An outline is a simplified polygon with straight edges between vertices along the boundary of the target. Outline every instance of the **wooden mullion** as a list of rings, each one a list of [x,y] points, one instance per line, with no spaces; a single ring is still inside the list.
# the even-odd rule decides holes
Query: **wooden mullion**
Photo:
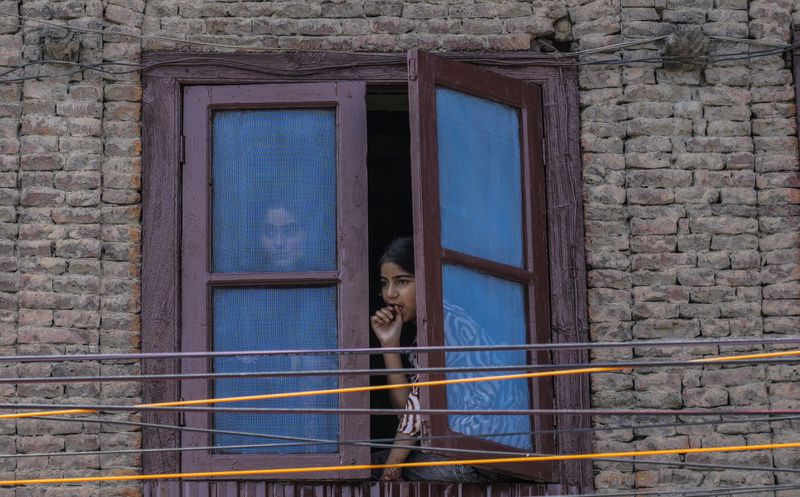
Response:
[[[518,268],[479,257],[448,249],[443,249],[442,262],[455,264],[464,267],[502,279],[511,281],[525,285],[531,284],[535,275],[530,271]]]
[[[523,95],[524,103],[521,113],[521,138],[523,165],[523,192],[525,219],[526,260],[533,276],[527,297],[528,301],[528,324],[529,342],[534,343],[550,343],[549,267],[547,248],[547,217],[546,180],[544,168],[542,96],[540,86],[529,83]],[[538,380],[530,379],[529,384],[532,394],[532,409],[550,409],[554,407],[554,393],[552,378],[543,378]],[[554,453],[556,448],[555,434],[545,435],[536,435],[535,445],[537,452]],[[553,417],[532,416],[532,425],[537,432],[552,431],[556,425]],[[550,356],[546,351],[528,351],[528,363],[538,365],[551,363]]]
[[[339,273],[335,271],[323,271],[325,272],[269,273],[213,273],[209,275],[208,283],[213,286],[267,286],[271,287],[280,286],[317,286],[339,284]]]
[[[336,118],[337,140],[337,252],[339,283],[338,304],[338,343],[341,348],[369,348],[369,336],[366,328],[369,318],[369,299],[366,290],[369,285],[367,185],[367,147],[366,84],[362,82],[344,82],[336,84],[337,112]],[[370,451],[368,447],[344,444],[339,446],[339,464],[344,465],[362,464],[370,459]],[[365,418],[354,416],[339,416],[340,436],[341,440],[353,440],[362,437]],[[339,355],[339,368],[344,371],[369,368],[369,356],[361,354]],[[344,408],[369,408],[369,393],[339,395],[339,405]],[[367,386],[369,379],[361,375],[339,376],[339,386],[343,388]],[[339,478],[361,478],[370,476],[368,470],[336,473]]]
[[[142,309],[141,313],[142,352],[173,352],[179,348],[180,298],[180,238],[181,228],[180,209],[181,193],[179,152],[181,111],[180,84],[172,77],[144,77],[142,113],[143,122],[148,123],[142,127],[143,148],[142,195],[147,199],[142,205]],[[142,457],[144,473],[173,473],[179,471],[180,460],[178,452],[145,452]],[[143,400],[151,403],[173,401],[179,397],[179,382],[142,382]],[[142,428],[143,449],[180,446],[180,432],[168,429]],[[172,374],[180,372],[177,361],[142,361],[142,373],[147,374]],[[176,425],[179,421],[179,414],[174,412],[143,411],[142,418],[145,422],[166,425]]]
[[[422,283],[417,285],[416,295],[417,305],[417,341],[420,346],[425,346],[444,343],[443,325],[440,229],[438,162],[438,149],[435,134],[429,131],[436,129],[434,74],[433,60],[427,54],[413,49],[408,56],[409,114],[410,126],[413,222],[416,281]],[[444,388],[421,388],[420,393],[421,405],[439,409],[444,408]],[[444,352],[419,355],[419,367],[426,368],[433,364],[444,364]],[[442,418],[422,415],[423,428],[439,432]],[[444,379],[444,373],[436,373],[421,376],[434,380]]]
[[[435,61],[436,79],[436,84],[451,88],[461,92],[471,94],[481,98],[495,101],[519,108],[524,106],[524,96],[519,90],[523,83],[518,80],[495,78],[488,82],[485,77],[485,69],[473,65],[446,59],[442,57],[436,57]]]

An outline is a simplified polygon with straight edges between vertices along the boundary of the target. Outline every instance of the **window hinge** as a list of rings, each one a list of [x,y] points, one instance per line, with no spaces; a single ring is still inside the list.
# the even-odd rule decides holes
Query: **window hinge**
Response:
[[[185,164],[185,136],[181,134],[178,145],[179,147],[179,160],[181,165]]]
[[[541,157],[543,168],[547,169],[546,153],[545,155],[544,151],[547,150],[547,145],[546,141],[544,137],[542,137],[541,148],[542,152]]]
[[[418,62],[417,51],[411,51],[408,56],[407,66],[408,64],[407,72],[409,81],[416,81],[418,77],[417,70]]]

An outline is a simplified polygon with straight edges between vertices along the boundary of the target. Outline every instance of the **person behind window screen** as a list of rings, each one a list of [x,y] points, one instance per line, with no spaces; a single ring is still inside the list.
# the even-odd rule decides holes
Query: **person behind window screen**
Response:
[[[316,253],[322,245],[326,245],[323,234],[317,227],[313,226],[313,220],[309,219],[311,206],[298,202],[285,202],[268,205],[262,215],[260,241],[263,252],[263,258],[264,270],[271,272],[295,272],[318,271],[331,269],[332,263],[324,261],[326,258]]]
[[[416,286],[414,274],[413,242],[411,238],[400,238],[390,244],[379,260],[380,273],[381,295],[386,306],[376,311],[370,319],[371,326],[382,347],[398,347],[416,344]],[[420,418],[414,411],[419,409],[418,387],[414,386],[389,390],[391,404],[394,409],[406,409],[405,413],[401,416],[393,447],[388,454],[385,464],[396,464],[404,462],[415,444],[420,431]],[[383,353],[386,369],[401,369],[405,367],[417,368],[417,354],[412,352],[404,356],[398,353]],[[387,383],[392,384],[416,383],[418,379],[416,374],[407,375],[400,373],[387,374]],[[381,481],[396,480],[401,478],[402,468],[387,468],[382,472]]]

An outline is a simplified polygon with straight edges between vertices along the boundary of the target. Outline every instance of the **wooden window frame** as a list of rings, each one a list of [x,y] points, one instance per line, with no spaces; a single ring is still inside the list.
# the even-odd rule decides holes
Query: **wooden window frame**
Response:
[[[408,85],[406,54],[322,53],[229,54],[144,53],[143,58],[143,172],[142,350],[148,352],[173,352],[181,349],[180,289],[182,122],[182,97],[186,86],[201,85],[310,82],[315,81],[362,81],[371,86]],[[588,341],[588,334],[582,203],[582,183],[579,143],[579,111],[577,69],[552,56],[529,53],[497,53],[489,54],[443,54],[447,58],[474,63],[502,74],[540,85],[542,93],[544,156],[547,197],[547,238],[549,301],[549,342],[557,343]],[[553,380],[554,408],[567,409],[589,408],[589,379],[584,376],[564,376]],[[591,463],[584,461],[553,463],[551,473],[563,487],[592,488]],[[144,473],[178,472],[181,466],[178,452],[145,453],[143,460]],[[555,435],[556,453],[587,453],[591,447],[591,436],[573,431]],[[179,382],[148,382],[142,386],[145,403],[180,399]],[[143,428],[143,447],[180,447],[180,433],[171,429]],[[588,363],[586,351],[564,350],[547,353],[553,364]],[[143,373],[179,373],[179,360],[145,362]],[[181,419],[177,412],[144,412],[146,422],[180,425]],[[590,427],[589,417],[561,416],[556,427],[566,430]],[[422,354],[421,367],[427,362]]]
[[[205,351],[213,349],[211,295],[214,288],[283,287],[307,288],[317,286],[337,286],[338,348],[368,348],[368,337],[356,324],[368,321],[368,295],[362,290],[368,286],[368,257],[360,248],[367,244],[366,231],[361,227],[367,224],[366,203],[358,203],[359,193],[366,191],[365,87],[364,82],[351,81],[334,83],[301,83],[289,85],[195,85],[184,90],[184,117],[186,142],[185,147],[186,165],[183,169],[183,209],[193,214],[182,217],[182,291],[183,327],[198,331],[181,335],[181,351]],[[233,273],[215,272],[212,268],[212,190],[209,179],[212,174],[211,144],[213,111],[238,108],[328,108],[336,111],[336,190],[337,258],[336,269],[329,271],[269,273]],[[181,468],[183,472],[239,470],[304,466],[332,466],[369,458],[369,447],[344,444],[334,454],[294,454],[289,457],[279,454],[216,454],[209,451],[188,451],[183,454]],[[213,380],[181,382],[181,397],[188,399],[213,398]],[[340,437],[344,440],[361,438],[359,423],[363,416],[338,416]],[[186,425],[205,429],[213,428],[211,412],[188,412],[183,415]],[[212,360],[208,358],[182,360],[182,372],[190,374],[213,371]],[[188,432],[182,436],[182,447],[214,446],[210,433]],[[362,355],[338,356],[339,369],[368,369],[368,357]],[[369,409],[369,402],[364,396],[339,395],[339,407],[350,409]],[[340,388],[366,386],[366,378],[350,375],[338,377]],[[344,474],[310,474],[309,479],[342,478]]]
[[[548,308],[549,300],[547,256],[546,193],[543,162],[541,90],[539,85],[501,75],[475,65],[447,59],[439,55],[413,50],[409,56],[409,86],[411,117],[412,165],[417,278],[425,283],[417,289],[418,314],[426,318],[417,324],[419,345],[439,345],[445,343],[444,329],[442,269],[446,262],[522,285],[525,289],[526,343],[546,343],[550,341]],[[436,106],[436,90],[439,86],[498,102],[519,110],[521,177],[523,267],[519,268],[441,247],[441,229],[437,119]],[[526,452],[479,437],[433,439],[429,446],[453,449]],[[555,436],[541,433],[552,431],[555,425],[550,416],[531,416],[531,428],[539,434],[533,438],[533,453],[551,453],[555,452]],[[555,465],[514,463],[499,465],[497,469],[538,481],[553,481]],[[552,378],[527,380],[532,409],[553,409]],[[422,404],[435,409],[448,409],[447,389],[438,387],[421,391]],[[450,429],[448,416],[430,416],[428,420],[433,435],[459,435]],[[548,364],[551,360],[546,352],[529,353],[528,364]],[[445,352],[428,354],[429,366],[445,367]],[[452,457],[468,459],[475,456],[451,451]],[[431,380],[444,380],[445,374],[430,374]]]

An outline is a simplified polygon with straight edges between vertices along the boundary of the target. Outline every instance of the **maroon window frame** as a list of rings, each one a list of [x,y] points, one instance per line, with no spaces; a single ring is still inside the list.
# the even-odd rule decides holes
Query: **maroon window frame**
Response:
[[[339,348],[361,348],[369,346],[363,324],[368,320],[367,276],[366,235],[367,214],[366,203],[361,201],[366,191],[366,124],[365,86],[363,82],[341,82],[337,83],[300,83],[289,85],[269,85],[191,86],[184,91],[185,163],[183,171],[182,264],[182,319],[184,330],[181,341],[182,351],[205,351],[211,349],[211,292],[213,287],[304,287],[337,285]],[[309,108],[336,108],[337,267],[336,271],[291,273],[216,273],[211,271],[211,115],[214,110],[226,109]],[[369,448],[343,443],[336,454],[222,454],[209,451],[186,451],[182,453],[181,469],[186,472],[238,470],[308,466],[342,465],[369,460]],[[210,379],[182,382],[181,396],[187,399],[202,399],[213,397]],[[351,440],[361,437],[359,425],[364,420],[357,416],[339,416],[341,440]],[[212,437],[207,432],[184,432],[181,446],[188,447],[213,446]],[[212,414],[203,412],[187,412],[184,419],[187,426],[206,429],[212,428]],[[342,370],[369,368],[366,355],[341,355],[338,368]],[[212,361],[207,358],[183,360],[182,371],[187,374],[212,370]],[[368,409],[367,397],[349,394],[339,396],[339,407]],[[367,376],[340,376],[340,388],[367,386]],[[305,478],[358,477],[365,474],[309,474]]]
[[[300,82],[357,81],[373,86],[408,86],[408,62],[405,53],[336,53],[215,54],[148,52],[143,54],[143,131],[142,333],[142,351],[169,353],[180,350],[181,336],[190,332],[181,321],[181,218],[184,208],[181,196],[183,112],[183,92],[194,85],[241,85],[264,84],[293,85]],[[439,54],[446,59],[471,63],[518,80],[535,83],[541,87],[547,215],[547,247],[549,282],[549,340],[555,343],[588,341],[580,152],[580,115],[577,67],[562,65],[567,58],[531,52],[497,52],[484,54],[468,53]],[[546,484],[512,488],[515,495],[537,495],[591,492],[593,488],[592,465],[587,460],[552,463],[553,478]],[[554,408],[578,409],[590,407],[589,381],[586,376],[561,376],[553,379]],[[585,453],[591,451],[591,435],[570,430],[590,427],[588,417],[564,416],[558,418],[555,453]],[[178,452],[160,451],[143,454],[143,471],[148,474],[179,472],[181,458]],[[166,428],[144,427],[143,448],[178,448],[186,432]],[[145,382],[142,386],[144,402],[167,402],[181,399],[180,382]],[[178,482],[148,482],[144,491],[157,495],[196,495]],[[255,482],[195,482],[212,495],[234,496],[242,485],[259,484]],[[555,365],[589,362],[585,351],[561,350],[547,354]],[[144,361],[143,372],[151,374],[180,372],[180,360]],[[182,424],[178,412],[145,411],[142,416],[146,422],[173,425]],[[368,481],[356,488],[368,493],[373,488]],[[288,476],[284,479],[307,480],[307,475]],[[420,354],[420,367],[427,366],[426,354]],[[368,323],[358,330],[366,340]],[[320,485],[305,488],[325,490]],[[338,486],[345,492],[352,487]],[[369,395],[361,394],[366,403]],[[349,473],[343,477],[357,478]]]
[[[409,92],[412,150],[412,190],[416,231],[415,252],[417,281],[425,283],[417,287],[418,315],[423,317],[417,324],[420,345],[445,346],[444,331],[442,269],[444,263],[451,263],[526,286],[527,343],[549,343],[549,302],[546,226],[545,179],[542,157],[541,92],[538,85],[501,75],[474,65],[445,59],[440,56],[414,50],[409,55]],[[511,106],[519,110],[522,175],[524,268],[516,268],[441,247],[436,104],[436,87],[444,87]],[[433,437],[429,444],[433,448],[525,452],[519,449],[475,437],[459,438],[436,438],[440,436],[459,435],[450,429],[447,416],[431,416],[428,420]],[[543,481],[552,480],[554,465],[515,463],[498,465],[493,469]],[[553,387],[551,378],[529,379],[531,409],[553,409]],[[423,390],[423,404],[435,409],[448,409],[447,390],[442,387]],[[532,441],[536,453],[554,453],[554,436],[539,433]],[[551,417],[531,416],[531,426],[534,431],[553,430],[554,424]],[[445,353],[439,352],[428,355],[429,367],[445,367]],[[529,364],[549,364],[548,354],[528,354]],[[467,459],[474,458],[473,453],[443,452],[455,458]],[[439,373],[431,375],[431,380],[444,380],[446,375]]]

